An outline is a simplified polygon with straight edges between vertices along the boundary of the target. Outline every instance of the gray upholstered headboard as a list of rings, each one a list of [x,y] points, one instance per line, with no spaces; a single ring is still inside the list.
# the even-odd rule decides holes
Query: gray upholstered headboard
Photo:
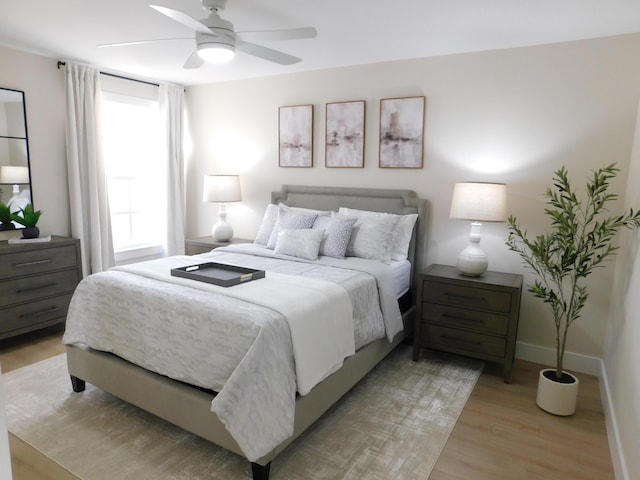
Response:
[[[425,268],[428,210],[427,200],[419,198],[415,192],[410,190],[366,188],[332,187],[292,185],[283,185],[281,190],[272,192],[271,200],[273,204],[283,203],[289,206],[311,208],[321,210],[337,211],[341,207],[398,214],[406,214],[417,213],[418,217],[409,251],[409,259],[413,264],[412,279],[415,286],[416,273]]]

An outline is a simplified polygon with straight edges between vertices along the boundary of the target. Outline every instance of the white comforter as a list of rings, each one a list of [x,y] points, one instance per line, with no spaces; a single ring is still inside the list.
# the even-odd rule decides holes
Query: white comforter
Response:
[[[196,261],[190,256],[174,256],[167,258],[117,267],[114,270],[132,273],[167,282],[179,284],[219,294],[226,295],[274,310],[282,315],[287,321],[291,335],[298,393],[305,395],[318,383],[341,367],[345,358],[355,353],[354,327],[352,306],[347,292],[344,287],[332,282],[315,278],[282,274],[271,271],[267,273],[264,279],[237,285],[232,288],[227,288],[204,282],[199,282],[170,275],[171,269],[207,262],[206,258]]]
[[[170,377],[219,392],[212,402],[212,408],[236,440],[249,460],[259,459],[292,434],[296,386],[296,368],[289,324],[281,313],[271,308],[219,293],[178,283],[171,283],[129,272],[113,270],[87,277],[78,287],[70,306],[64,342],[68,344],[83,344],[99,350],[112,352],[143,367]],[[216,261],[294,275],[306,275],[337,283],[346,288],[353,307],[356,347],[386,335],[392,339],[402,324],[395,297],[392,303],[383,286],[386,282],[384,268],[364,262],[344,262],[363,270],[372,270],[369,274],[347,269],[339,261],[315,262],[284,261],[268,252],[256,251],[252,256],[219,249],[209,254],[192,257],[190,262]],[[385,299],[381,310],[378,298]]]

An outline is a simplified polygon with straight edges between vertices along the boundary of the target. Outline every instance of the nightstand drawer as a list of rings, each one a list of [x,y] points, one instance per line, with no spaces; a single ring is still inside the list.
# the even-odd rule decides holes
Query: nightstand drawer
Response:
[[[431,303],[424,303],[422,310],[422,318],[423,322],[434,323],[447,327],[467,329],[501,335],[507,334],[509,318],[508,315],[487,312]]]
[[[468,287],[443,283],[427,281],[423,283],[423,300],[433,303],[437,303],[456,306],[457,305],[462,305],[466,308],[476,308],[504,312],[509,312],[511,305],[511,295],[506,292],[496,291],[474,287]]]
[[[69,304],[71,298],[71,294],[69,294],[19,305],[1,310],[0,331],[10,335],[12,330],[17,330],[26,326],[31,326],[57,319],[61,319],[61,324],[66,317]]]
[[[503,337],[497,337],[443,327],[430,325],[423,325],[421,333],[421,341],[433,348],[459,353],[466,355],[477,354],[485,356],[497,357],[501,358],[505,356],[506,339]]]
[[[0,294],[0,305],[9,305],[18,304],[24,302],[32,302],[41,298],[69,293],[72,293],[79,281],[78,275],[78,271],[75,269],[58,272],[17,279],[3,282]]]
[[[0,256],[0,279],[36,274],[44,272],[67,268],[75,268],[78,262],[76,255],[76,247],[72,245],[51,248],[4,254]]]

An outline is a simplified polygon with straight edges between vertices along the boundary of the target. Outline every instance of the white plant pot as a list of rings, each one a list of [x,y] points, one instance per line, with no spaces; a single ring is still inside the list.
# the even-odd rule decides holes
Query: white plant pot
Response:
[[[549,379],[544,376],[544,372],[555,372],[555,369],[542,369],[539,374],[539,378],[536,402],[539,407],[549,413],[561,416],[568,416],[575,413],[579,383],[578,378],[571,374],[565,371],[564,373],[570,376],[574,381],[571,383],[562,383]]]

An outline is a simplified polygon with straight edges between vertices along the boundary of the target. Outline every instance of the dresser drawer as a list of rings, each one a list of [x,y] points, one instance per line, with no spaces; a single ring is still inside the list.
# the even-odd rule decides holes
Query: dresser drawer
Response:
[[[12,253],[6,253],[0,256],[0,279],[6,279],[21,276],[31,275],[56,270],[67,268],[76,268],[78,261],[76,257],[76,247],[72,245]]]
[[[0,286],[0,306],[5,306],[27,302],[31,302],[45,297],[61,295],[73,292],[79,280],[77,270],[69,270],[39,275],[26,278],[20,278],[3,282]]]
[[[31,302],[6,308],[0,311],[1,315],[0,320],[0,332],[10,335],[12,331],[22,329],[57,319],[61,319],[61,324],[66,317],[69,304],[71,298],[71,294]]]
[[[433,348],[469,355],[473,354],[485,357],[487,356],[492,357],[503,358],[505,354],[506,340],[504,337],[498,337],[431,325],[423,325],[421,332],[421,341]]]
[[[423,300],[430,302],[456,306],[457,305],[462,305],[466,308],[476,308],[496,311],[505,313],[510,311],[511,301],[511,297],[509,293],[492,290],[437,282],[425,281],[423,284]]]
[[[501,335],[505,335],[508,331],[509,315],[476,310],[472,310],[445,305],[429,303],[424,303],[422,309],[422,321],[428,323],[435,323],[446,327],[467,329]]]

